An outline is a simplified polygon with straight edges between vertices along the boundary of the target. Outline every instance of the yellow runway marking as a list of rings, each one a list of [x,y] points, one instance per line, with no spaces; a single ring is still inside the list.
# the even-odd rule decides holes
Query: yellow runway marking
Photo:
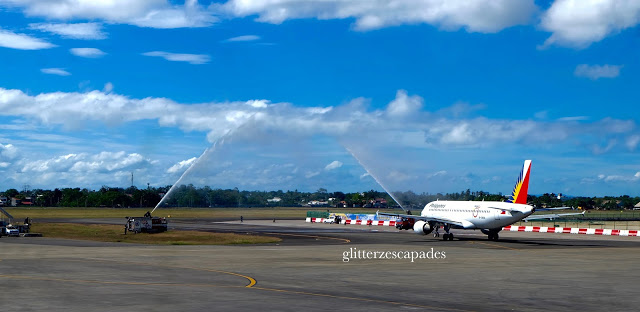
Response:
[[[348,239],[323,236],[308,235],[298,234],[278,233],[269,232],[261,233],[263,234],[280,235],[293,236],[304,237],[320,239],[327,239],[340,240],[345,242],[343,243],[348,243],[352,242]]]
[[[131,264],[192,270],[221,273],[241,277],[249,280],[249,284],[245,286],[206,284],[178,283],[136,282],[90,280],[44,277],[0,274],[0,278],[45,281],[49,281],[75,283],[88,283],[108,285],[154,286],[166,286],[197,287],[220,288],[236,288],[241,289],[246,288],[258,290],[292,294],[313,296],[367,302],[396,305],[401,306],[416,307],[434,310],[447,311],[456,311],[465,312],[471,310],[466,310],[450,308],[445,308],[393,301],[363,298],[334,295],[318,293],[299,291],[261,287],[254,287],[257,282],[254,278],[237,273],[212,269],[158,264],[154,264],[131,261],[125,261],[94,258],[81,260],[73,259],[72,260],[66,259],[66,261],[72,261],[93,262],[97,261],[126,264]]]
[[[0,278],[4,277],[5,278],[17,279],[30,280],[53,281],[59,282],[82,283],[105,284],[125,285],[129,285],[160,286],[177,286],[200,287],[211,287],[234,288],[245,288],[245,286],[224,285],[206,284],[198,284],[176,283],[163,283],[141,282],[108,281],[93,280],[71,279],[43,277],[12,275],[0,274]]]
[[[113,260],[96,258],[92,258],[89,260],[81,260],[73,259],[68,261],[82,261],[84,262],[99,261],[116,263],[142,265],[151,266],[170,268],[181,269],[186,269],[200,271],[212,272],[219,273],[236,276],[244,278],[248,280],[249,284],[243,287],[249,288],[254,286],[257,282],[254,278],[244,275],[237,273],[205,268],[199,268],[183,266],[175,266],[163,264],[155,264],[139,262],[131,261],[127,261]],[[240,287],[239,285],[234,287]]]
[[[130,282],[108,281],[92,280],[72,279],[45,277],[26,276],[14,275],[0,274],[0,278],[5,278],[27,280],[46,281],[76,283],[86,283],[108,285],[120,285],[143,286],[169,286],[196,287],[219,288],[244,288],[292,294],[316,296],[339,299],[360,301],[387,304],[424,308],[435,310],[448,311],[455,311],[466,312],[471,310],[465,310],[449,308],[441,308],[437,307],[391,301],[372,299],[333,295],[307,292],[270,288],[242,286],[206,284],[174,283],[163,283],[141,282]]]

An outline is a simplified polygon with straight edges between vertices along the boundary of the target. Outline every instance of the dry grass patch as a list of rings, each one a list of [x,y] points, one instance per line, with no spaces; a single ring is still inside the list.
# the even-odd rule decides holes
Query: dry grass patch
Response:
[[[124,235],[124,225],[89,225],[58,223],[41,223],[32,225],[31,231],[35,233],[41,233],[46,237],[99,241],[104,242],[119,242],[149,244],[176,245],[219,245],[242,244],[255,244],[272,243],[281,242],[280,238],[265,236],[236,234],[232,233],[215,233],[195,231],[171,231],[160,233],[150,234],[144,233]]]

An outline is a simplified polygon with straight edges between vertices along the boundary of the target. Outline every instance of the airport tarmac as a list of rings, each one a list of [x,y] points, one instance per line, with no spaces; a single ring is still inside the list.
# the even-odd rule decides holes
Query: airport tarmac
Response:
[[[271,235],[284,238],[280,244],[231,246],[159,246],[75,241],[47,238],[0,238],[0,299],[4,305],[24,311],[110,311],[123,310],[172,311],[232,310],[320,311],[330,309],[357,311],[419,310],[442,311],[503,311],[594,310],[625,311],[636,310],[639,302],[636,288],[640,275],[636,262],[640,254],[640,237],[612,237],[560,234],[501,232],[501,241],[491,242],[478,231],[455,231],[456,241],[444,241],[388,227],[309,224],[295,220],[259,221],[174,220],[171,226],[177,229],[193,229]],[[356,259],[357,251],[385,252],[428,254],[432,250],[447,258],[430,259]],[[346,253],[351,259],[344,263]]]

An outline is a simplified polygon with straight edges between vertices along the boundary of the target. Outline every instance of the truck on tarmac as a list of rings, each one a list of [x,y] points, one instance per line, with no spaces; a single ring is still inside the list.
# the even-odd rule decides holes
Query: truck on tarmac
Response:
[[[404,217],[396,221],[396,228],[400,230],[407,230],[412,229],[415,222],[415,219],[408,218],[404,218]]]
[[[156,233],[163,232],[168,230],[168,226],[167,219],[163,217],[152,217],[149,211],[142,217],[126,217],[127,221],[125,225],[125,235],[127,232],[140,233]]]

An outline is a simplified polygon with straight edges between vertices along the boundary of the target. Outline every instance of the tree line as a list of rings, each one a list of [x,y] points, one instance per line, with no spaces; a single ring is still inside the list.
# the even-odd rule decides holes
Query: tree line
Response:
[[[393,193],[393,197],[386,193],[373,190],[349,193],[337,191],[333,193],[321,188],[314,192],[288,191],[250,191],[235,189],[214,189],[208,186],[198,187],[191,185],[180,185],[173,190],[163,203],[164,207],[267,207],[271,206],[286,207],[298,207],[308,205],[311,201],[318,205],[345,207],[354,207],[391,208],[399,206],[396,200],[404,207],[413,210],[421,209],[429,202],[437,200],[486,201],[504,201],[510,199],[501,193],[493,194],[488,192],[467,190],[456,193],[415,193],[411,191]],[[1,194],[9,201],[4,205],[9,205],[12,197],[30,205],[45,207],[155,207],[172,186],[168,185],[163,187],[151,187],[140,189],[134,186],[125,188],[103,186],[98,190],[90,190],[86,188],[57,188],[53,190],[38,189],[26,190],[8,189]],[[588,209],[630,209],[640,202],[640,197],[631,197],[627,195],[616,197],[611,196],[601,197],[559,197],[551,192],[539,196],[528,195],[528,203],[537,207],[570,207]]]

